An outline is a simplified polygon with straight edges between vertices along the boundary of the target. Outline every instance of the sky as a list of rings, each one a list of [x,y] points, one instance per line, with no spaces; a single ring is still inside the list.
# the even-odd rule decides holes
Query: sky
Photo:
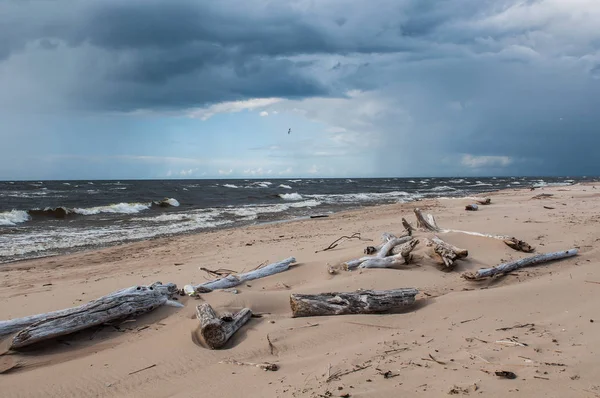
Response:
[[[517,175],[600,175],[600,28],[600,1],[594,0],[295,0],[0,0],[0,179],[257,178],[463,176]]]

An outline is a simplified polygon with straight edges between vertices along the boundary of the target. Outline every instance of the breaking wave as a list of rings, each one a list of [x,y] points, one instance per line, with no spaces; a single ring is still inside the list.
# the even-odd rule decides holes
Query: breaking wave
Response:
[[[288,189],[292,189],[292,187],[288,185],[282,184],[280,184],[279,187],[281,188]]]
[[[293,201],[302,200],[303,198],[300,194],[296,193],[290,193],[288,194],[279,194],[278,196],[281,198],[285,200],[289,200]]]
[[[120,203],[116,204],[112,204],[107,206],[100,206],[88,208],[76,208],[72,209],[72,213],[83,215],[93,215],[103,213],[135,214],[145,210],[147,210],[151,207],[151,203]]]
[[[239,188],[239,187],[233,184],[224,184],[221,186],[228,188]]]
[[[12,211],[4,212],[0,213],[0,226],[15,226],[20,223],[27,222],[30,218],[29,214],[27,212],[18,210],[10,210]]]
[[[435,187],[430,189],[430,191],[436,192],[443,191],[454,191],[457,189],[447,186],[437,186]]]

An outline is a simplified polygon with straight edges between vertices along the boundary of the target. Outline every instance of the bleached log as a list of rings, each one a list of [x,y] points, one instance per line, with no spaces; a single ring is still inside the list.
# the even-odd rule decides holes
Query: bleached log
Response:
[[[476,200],[478,204],[483,205],[487,205],[491,204],[491,199],[489,198],[485,198],[483,199],[478,199]]]
[[[199,293],[203,290],[209,289],[211,290],[232,288],[247,281],[261,278],[279,273],[288,270],[292,264],[296,262],[294,256],[286,259],[246,273],[234,275],[228,275],[222,278],[197,285],[186,285],[183,290],[190,295],[193,295]]]
[[[409,264],[413,258],[411,253],[414,249],[420,242],[417,238],[403,244],[399,246],[394,247],[391,252],[392,255],[400,255],[405,260],[405,264]]]
[[[395,238],[390,240],[382,246],[378,252],[377,251],[376,257],[383,258],[387,256],[393,248],[397,246],[408,242],[414,239],[410,236],[403,236],[405,237]]]
[[[235,314],[227,314],[219,318],[208,302],[197,306],[197,316],[200,322],[200,333],[206,344],[212,349],[218,349],[225,345],[232,335],[244,325],[252,317],[252,312],[249,308],[245,308]]]
[[[411,305],[415,302],[415,297],[419,290],[412,288],[401,288],[390,290],[360,290],[353,292],[327,293],[315,294],[292,294],[290,297],[290,303],[293,317],[319,316],[334,315],[384,313],[396,311],[403,307]]]
[[[404,218],[402,218],[402,222],[403,226],[407,232],[407,233],[411,237],[414,230],[414,227]]]
[[[522,259],[501,264],[492,268],[481,269],[474,273],[470,272],[463,273],[462,277],[469,280],[476,280],[500,274],[505,274],[520,268],[531,266],[547,262],[561,259],[574,256],[578,253],[578,249],[570,249],[565,251],[540,254]]]
[[[414,212],[417,219],[417,227],[433,232],[442,232],[442,229],[438,227],[433,215],[428,213],[423,214],[419,208],[414,208]]]
[[[476,232],[448,229],[443,229],[438,226],[432,214],[423,214],[420,209],[416,208],[414,211],[418,221],[418,226],[430,231],[440,233],[446,233],[453,232],[496,239],[501,240],[507,245],[515,250],[529,253],[535,250],[531,245],[514,237],[503,235],[495,235]]]
[[[412,258],[411,252],[419,242],[418,240],[414,239],[401,245],[393,248],[391,252],[397,252],[394,255],[386,257],[373,257],[366,260],[359,264],[358,268],[389,268],[398,265],[405,264],[409,264]]]
[[[440,258],[445,266],[447,270],[452,270],[455,266],[454,262],[458,259],[464,258],[468,256],[468,250],[459,248],[441,240],[436,236],[428,241],[428,246],[433,246],[435,252]]]
[[[162,305],[174,303],[173,305],[183,306],[179,303],[173,302],[168,299],[177,292],[177,286],[171,283],[164,285],[158,282],[149,286],[135,286],[117,291],[77,307],[33,316],[0,322],[0,336],[18,332],[12,339],[10,349],[18,349],[34,343],[69,334],[94,326],[131,316],[136,316],[150,311]]]

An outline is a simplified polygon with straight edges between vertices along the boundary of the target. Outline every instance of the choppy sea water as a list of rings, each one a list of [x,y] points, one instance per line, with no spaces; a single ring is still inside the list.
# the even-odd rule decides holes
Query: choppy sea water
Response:
[[[165,236],[266,222],[287,220],[367,206],[413,201],[425,198],[469,196],[501,189],[534,186],[568,185],[583,181],[596,181],[589,178],[532,178],[498,177],[494,178],[393,178],[367,179],[276,179],[254,180],[154,180],[132,181],[12,181],[0,182],[0,263],[72,252],[81,249],[104,246]]]

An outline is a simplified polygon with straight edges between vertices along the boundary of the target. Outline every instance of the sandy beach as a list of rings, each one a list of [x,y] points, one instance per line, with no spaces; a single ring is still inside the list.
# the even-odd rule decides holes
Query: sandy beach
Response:
[[[75,306],[119,289],[158,281],[176,283],[181,289],[185,284],[203,282],[209,277],[199,267],[240,271],[293,256],[299,261],[290,270],[237,287],[238,294],[218,290],[197,298],[179,297],[185,308],[163,307],[118,327],[95,328],[0,358],[5,363],[19,363],[19,367],[0,376],[1,397],[197,397],[201,396],[330,397],[445,396],[449,394],[494,397],[600,397],[600,365],[597,360],[600,343],[600,190],[584,183],[571,186],[499,191],[489,195],[493,204],[470,213],[463,209],[470,199],[436,199],[367,208],[335,214],[326,218],[254,226],[147,241],[68,255],[7,264],[0,267],[0,319],[9,319]],[[363,255],[364,246],[379,242],[382,232],[402,233],[401,216],[415,224],[415,206],[435,215],[440,227],[515,236],[535,246],[537,253],[579,248],[578,257],[524,269],[499,278],[475,282],[462,279],[459,274],[527,256],[510,248],[499,240],[456,233],[443,234],[445,241],[469,250],[469,256],[451,272],[444,272],[423,241],[414,249],[415,263],[393,269],[371,269],[329,274],[326,268]],[[416,305],[399,314],[291,318],[289,294],[399,288],[412,287],[419,289]],[[219,312],[249,307],[264,317],[251,319],[221,350],[209,350],[194,343],[195,306],[206,300]],[[280,369],[274,372],[219,362],[229,360],[278,363]],[[344,242],[332,250],[317,253],[339,237],[357,232],[374,242],[354,240]],[[495,371],[512,371],[518,376],[512,380],[496,377]],[[541,192],[554,195],[544,199],[531,199]],[[524,345],[495,343],[512,339]],[[418,239],[432,235],[417,231]]]

